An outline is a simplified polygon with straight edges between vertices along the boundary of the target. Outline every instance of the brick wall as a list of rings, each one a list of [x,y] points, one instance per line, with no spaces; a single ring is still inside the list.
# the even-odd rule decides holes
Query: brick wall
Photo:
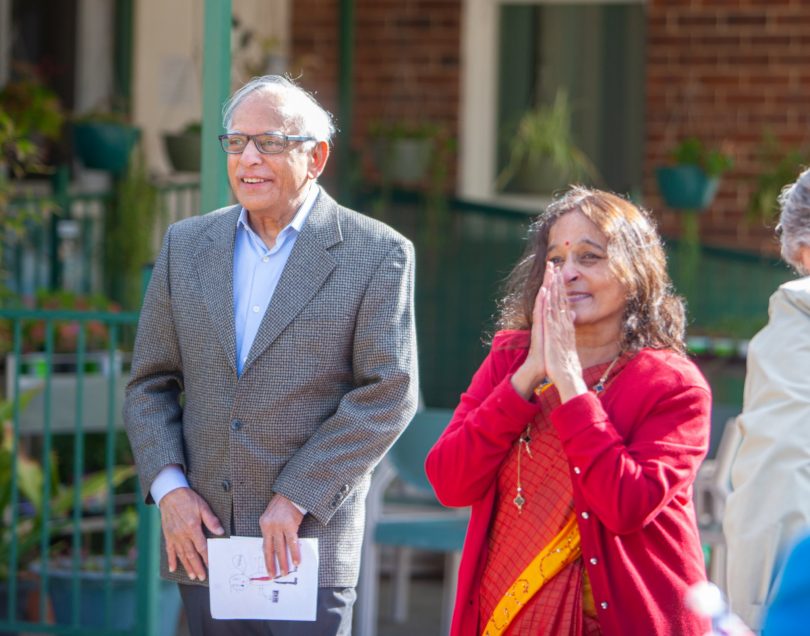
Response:
[[[459,0],[355,0],[355,41],[353,149],[360,155],[366,175],[373,177],[376,171],[367,137],[369,125],[382,120],[402,120],[417,123],[430,122],[440,124],[452,138],[457,136],[459,105],[461,4]],[[338,2],[334,0],[296,0],[293,7],[292,56],[296,70],[303,69],[302,85],[317,91],[322,102],[335,113],[337,108],[338,64]],[[450,168],[455,171],[455,158],[450,158]]]
[[[757,175],[762,171],[757,152],[764,132],[769,129],[786,146],[808,146],[810,126],[810,7],[802,0],[650,0],[648,7],[648,34],[645,171],[645,198],[653,209],[660,212],[663,232],[678,233],[679,214],[666,211],[655,186],[654,167],[662,163],[670,149],[686,136],[695,135],[735,155],[735,168],[725,175],[713,205],[701,218],[701,237],[706,243],[774,254],[776,249],[772,230],[759,222],[746,222],[745,214]]]
[[[644,198],[660,217],[662,230],[670,235],[679,233],[680,215],[666,209],[657,192],[653,170],[682,138],[694,135],[734,155],[735,168],[724,176],[715,202],[701,218],[701,235],[706,243],[775,254],[772,230],[759,222],[746,222],[745,214],[756,177],[762,170],[757,156],[763,133],[768,129],[787,147],[810,146],[810,9],[805,0],[647,0],[648,29],[645,168]],[[352,147],[363,157],[364,175],[374,177],[375,169],[367,139],[368,126],[375,121],[399,119],[440,122],[452,136],[458,135],[461,1],[457,0],[355,0],[356,34],[354,85],[355,97]],[[337,104],[338,0],[295,0],[293,11],[293,47],[294,71],[303,71],[302,84],[317,91],[322,102],[335,112]]]

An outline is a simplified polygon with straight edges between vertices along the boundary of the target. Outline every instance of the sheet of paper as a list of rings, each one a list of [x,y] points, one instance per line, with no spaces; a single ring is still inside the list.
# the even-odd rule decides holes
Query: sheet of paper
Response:
[[[253,619],[299,621],[312,621],[316,620],[318,584],[318,539],[300,538],[301,563],[296,570],[283,577],[270,578],[265,567],[261,538],[245,537],[231,537],[227,539],[208,539],[209,575],[211,610],[212,617],[216,619]]]

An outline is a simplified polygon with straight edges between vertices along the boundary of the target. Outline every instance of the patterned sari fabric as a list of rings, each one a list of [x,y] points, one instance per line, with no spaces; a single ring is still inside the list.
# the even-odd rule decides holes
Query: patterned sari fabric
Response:
[[[550,412],[561,404],[556,388],[552,387],[537,398],[544,407],[530,426],[529,456],[524,444],[515,444],[499,470],[497,501],[489,534],[489,551],[481,585],[479,626],[485,627],[502,597],[506,594],[527,566],[561,531],[573,512],[573,497],[568,464],[556,431],[550,421]],[[580,556],[551,578],[547,579],[539,591],[526,602],[504,630],[497,632],[498,636],[516,636],[526,634],[541,636],[594,636],[601,633],[597,620],[585,607],[585,570]],[[587,386],[593,386],[608,366],[607,362],[585,370],[584,378]],[[521,481],[525,502],[520,512],[513,501],[517,493],[518,451],[522,454],[520,460]]]

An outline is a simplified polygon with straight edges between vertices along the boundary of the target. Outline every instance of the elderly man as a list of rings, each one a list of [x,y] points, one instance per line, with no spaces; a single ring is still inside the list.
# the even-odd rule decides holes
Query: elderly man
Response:
[[[413,245],[387,226],[338,205],[316,182],[328,159],[330,138],[334,130],[329,114],[307,93],[282,76],[268,76],[253,80],[234,94],[225,107],[222,146],[227,155],[229,182],[239,204],[176,223],[168,229],[143,305],[124,410],[125,423],[144,490],[159,505],[165,546],[161,573],[179,583],[192,634],[350,634],[370,473],[412,417],[418,393],[413,308]],[[262,536],[268,573],[285,573],[300,560],[298,537],[318,537],[320,554],[318,609],[316,622],[220,621],[211,619],[206,574],[206,535]]]

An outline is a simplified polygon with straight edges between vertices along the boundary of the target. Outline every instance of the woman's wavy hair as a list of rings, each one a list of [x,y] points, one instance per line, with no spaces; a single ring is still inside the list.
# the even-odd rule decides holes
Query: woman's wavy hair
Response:
[[[622,197],[614,194],[581,186],[573,186],[545,210],[530,226],[526,252],[505,281],[505,293],[499,304],[497,323],[499,329],[530,329],[533,305],[544,276],[550,227],[565,214],[576,211],[583,214],[600,229],[607,238],[607,249],[610,268],[628,291],[623,319],[622,350],[635,351],[645,347],[660,349],[669,348],[684,354],[685,313],[683,300],[675,294],[666,267],[666,260],[660,237],[648,213]]]

